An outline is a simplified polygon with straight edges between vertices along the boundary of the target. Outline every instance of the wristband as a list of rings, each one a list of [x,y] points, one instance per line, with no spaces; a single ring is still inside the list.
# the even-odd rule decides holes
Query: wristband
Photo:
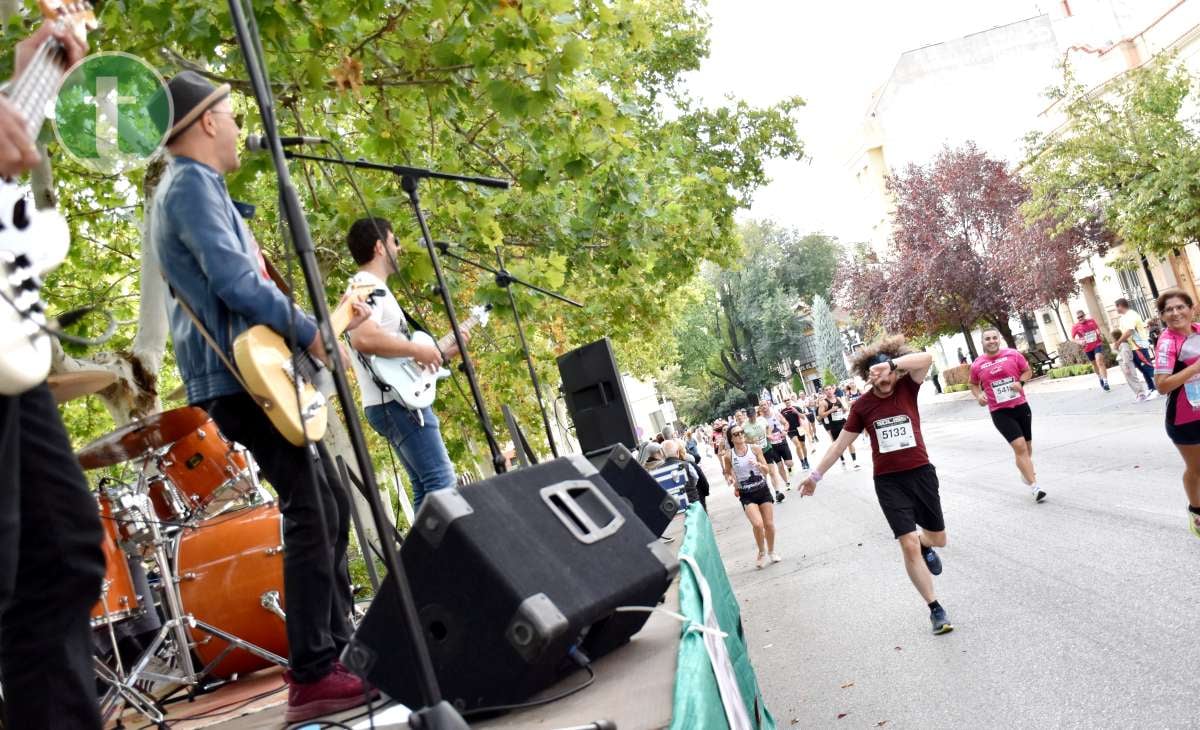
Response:
[[[818,469],[812,469],[809,473],[809,478],[815,483],[820,481],[823,477],[822,472]]]

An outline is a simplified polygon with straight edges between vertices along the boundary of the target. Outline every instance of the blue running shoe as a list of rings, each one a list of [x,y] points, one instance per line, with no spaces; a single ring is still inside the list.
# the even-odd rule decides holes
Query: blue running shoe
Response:
[[[947,633],[953,630],[953,626],[950,622],[946,613],[945,609],[940,606],[931,610],[930,618],[932,626],[932,631],[935,635]]]
[[[936,552],[930,547],[922,546],[921,551],[922,555],[931,574],[935,576],[942,574],[942,564],[940,559]]]

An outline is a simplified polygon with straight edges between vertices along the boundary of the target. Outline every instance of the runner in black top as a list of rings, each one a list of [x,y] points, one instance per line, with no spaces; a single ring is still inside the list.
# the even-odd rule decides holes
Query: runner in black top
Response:
[[[780,414],[788,424],[787,435],[792,441],[800,455],[801,465],[806,470],[810,468],[805,440],[806,435],[802,427],[806,420],[805,415],[796,407],[796,398],[787,398],[785,407],[781,409]]]
[[[824,395],[818,399],[818,417],[829,433],[833,441],[837,440],[842,430],[849,408],[841,396],[837,396],[834,386],[830,385],[825,387]],[[852,442],[848,448],[855,470],[859,469],[856,452]],[[846,468],[844,455],[839,455],[842,468]]]

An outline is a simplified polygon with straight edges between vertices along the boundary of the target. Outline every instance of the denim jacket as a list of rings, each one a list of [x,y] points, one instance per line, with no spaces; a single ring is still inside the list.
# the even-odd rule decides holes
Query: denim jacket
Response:
[[[179,156],[173,158],[157,189],[150,209],[148,242],[172,291],[167,306],[178,366],[186,387],[188,403],[197,404],[214,398],[243,392],[240,385],[174,298],[184,298],[232,362],[232,340],[252,325],[265,324],[286,337],[294,325],[297,344],[306,348],[317,335],[315,322],[302,312],[268,279],[256,244],[229,195],[223,177],[211,167],[190,158]]]

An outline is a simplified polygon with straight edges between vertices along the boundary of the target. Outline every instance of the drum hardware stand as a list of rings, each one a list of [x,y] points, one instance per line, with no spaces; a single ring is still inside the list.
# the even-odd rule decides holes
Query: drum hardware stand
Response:
[[[472,266],[493,275],[496,284],[506,291],[510,304],[519,339],[535,393],[550,449],[556,459],[559,455],[552,433],[552,429],[542,397],[541,385],[535,369],[512,289],[514,283],[572,306],[582,308],[583,304],[557,293],[527,282],[511,274],[504,266],[504,261],[500,247],[496,247],[497,268],[493,268],[450,251],[451,246],[464,247],[447,241],[434,241],[435,245],[442,254],[462,263]]]
[[[350,439],[375,523],[380,534],[387,534],[388,525],[359,419],[352,417],[357,407],[347,380],[345,366],[333,335],[323,282],[314,248],[298,195],[287,168],[275,118],[274,102],[251,0],[228,0],[233,24],[269,145],[279,187],[281,220],[285,222],[294,247],[330,363],[333,377]],[[468,726],[459,713],[442,695],[410,585],[400,563],[395,544],[390,540],[380,540],[390,582],[397,592],[403,615],[403,627],[413,651],[419,688],[424,706],[413,710],[408,723],[419,730],[467,730]],[[426,229],[426,240],[441,282],[441,272]],[[500,457],[494,438],[489,434],[489,444],[495,457]],[[451,307],[449,311],[457,336],[461,341]],[[442,281],[444,298],[450,299]],[[412,188],[415,196],[415,177]]]
[[[99,700],[102,721],[106,723],[117,709],[119,698],[127,705],[156,724],[163,724],[164,716],[153,700],[132,685],[119,669],[115,671],[98,658],[93,657],[94,670],[99,680],[109,686],[103,697]]]
[[[152,699],[133,686],[132,681],[128,681],[120,654],[112,616],[107,604],[107,598],[111,584],[106,578],[102,583],[101,604],[103,608],[106,627],[112,650],[112,656],[116,666],[115,670],[106,665],[99,657],[93,657],[94,670],[99,680],[109,687],[99,701],[102,718],[105,723],[119,707],[118,700],[124,700],[125,704],[157,724],[162,723],[164,718]]]

